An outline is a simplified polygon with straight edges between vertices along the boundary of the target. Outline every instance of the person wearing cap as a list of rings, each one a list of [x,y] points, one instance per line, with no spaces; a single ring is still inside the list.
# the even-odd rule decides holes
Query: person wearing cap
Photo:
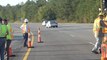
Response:
[[[23,24],[22,24],[20,28],[21,28],[24,39],[24,47],[28,47],[28,43],[27,45],[28,39],[28,33],[30,33],[30,29],[28,25],[28,19],[25,19]]]
[[[0,18],[0,54],[1,60],[4,60],[4,55],[5,45],[6,37],[8,33],[7,27],[4,22],[5,21]]]
[[[96,39],[96,42],[92,50],[93,53],[98,54],[98,51],[100,47],[101,49],[102,38],[103,40],[104,34],[103,32],[102,34],[101,21],[102,21],[104,16],[103,17],[103,13],[99,13],[98,17],[94,20],[93,29],[94,35]]]
[[[7,41],[6,39],[6,46],[7,56],[7,60],[9,60],[9,49],[11,42],[13,38],[13,32],[12,27],[10,23],[8,23],[9,19],[7,20],[8,19],[4,19],[6,26],[7,24],[8,33],[6,37]]]

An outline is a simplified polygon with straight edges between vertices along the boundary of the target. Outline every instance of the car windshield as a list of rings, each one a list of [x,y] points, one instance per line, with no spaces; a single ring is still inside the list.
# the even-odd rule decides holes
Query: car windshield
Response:
[[[50,23],[57,23],[55,22],[57,21],[54,20],[50,21]]]
[[[47,23],[49,21],[46,20],[43,22]]]

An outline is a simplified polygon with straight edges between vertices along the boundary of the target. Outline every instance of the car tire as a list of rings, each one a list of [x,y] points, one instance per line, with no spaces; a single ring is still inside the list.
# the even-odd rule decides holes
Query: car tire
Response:
[[[56,27],[58,27],[57,25]]]

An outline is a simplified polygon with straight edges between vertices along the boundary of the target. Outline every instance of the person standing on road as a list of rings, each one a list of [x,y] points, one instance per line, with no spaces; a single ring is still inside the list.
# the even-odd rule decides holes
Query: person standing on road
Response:
[[[9,19],[7,20],[8,19],[4,19],[5,23],[7,26],[8,31],[8,35],[6,37],[7,41],[6,39],[6,46],[7,56],[7,60],[9,60],[9,49],[11,42],[13,38],[13,33],[12,26],[11,26],[9,22],[8,24]]]
[[[1,60],[4,60],[4,56],[5,46],[6,37],[8,33],[7,27],[4,22],[4,19],[3,21],[1,17],[0,20],[0,54]]]
[[[28,25],[28,19],[25,19],[23,24],[22,24],[20,28],[22,29],[22,33],[24,38],[24,47],[28,47],[28,43],[27,45],[28,39],[28,33],[30,33],[30,29]]]
[[[102,40],[104,36],[104,33],[102,33],[101,22],[102,19],[103,21],[103,13],[99,13],[99,15],[97,19],[96,18],[94,22],[93,29],[94,35],[96,39],[96,42],[93,49],[92,50],[93,53],[98,54],[99,47],[100,49],[101,47]]]
[[[5,41],[3,37],[2,36],[2,18],[0,16],[0,56],[1,60],[4,60],[4,51]],[[2,40],[2,38],[3,38],[3,39]]]

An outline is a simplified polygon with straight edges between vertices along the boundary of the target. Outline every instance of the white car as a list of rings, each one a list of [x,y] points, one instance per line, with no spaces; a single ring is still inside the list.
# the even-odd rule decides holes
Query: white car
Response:
[[[46,26],[47,20],[46,20],[41,23],[43,24],[41,25]]]
[[[51,20],[47,22],[46,25],[47,28],[56,27],[58,27],[58,22],[57,24],[56,20]]]

